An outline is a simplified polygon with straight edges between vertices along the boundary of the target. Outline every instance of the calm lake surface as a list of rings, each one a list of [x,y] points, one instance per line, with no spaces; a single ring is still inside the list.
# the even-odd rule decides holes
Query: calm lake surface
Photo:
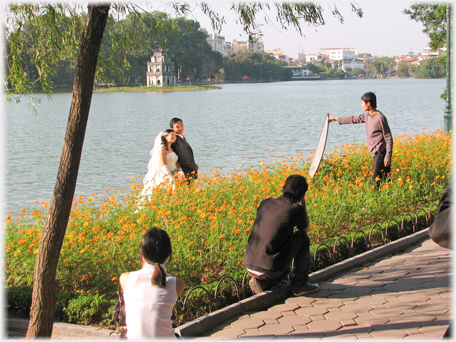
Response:
[[[367,91],[376,92],[379,108],[386,116],[394,136],[409,133],[433,132],[437,129],[443,129],[445,103],[440,97],[446,84],[444,79],[387,79],[380,80],[301,81],[249,84],[227,84],[216,90],[161,93],[94,93],[92,102],[75,195],[104,194],[106,189],[129,187],[129,180],[146,174],[150,151],[157,133],[168,128],[170,119],[176,116],[184,121],[186,138],[192,146],[201,172],[222,167],[222,172],[228,172],[248,162],[255,167],[264,159],[277,161],[269,156],[296,156],[302,151],[306,157],[316,147],[326,113],[337,116],[362,114],[360,96]],[[19,103],[4,104],[4,196],[3,213],[27,207],[35,201],[50,201],[55,183],[71,101],[71,93],[53,94],[51,101],[44,94],[36,116],[32,114],[26,98]],[[326,148],[331,150],[344,143],[365,141],[365,125],[340,126],[331,122]]]

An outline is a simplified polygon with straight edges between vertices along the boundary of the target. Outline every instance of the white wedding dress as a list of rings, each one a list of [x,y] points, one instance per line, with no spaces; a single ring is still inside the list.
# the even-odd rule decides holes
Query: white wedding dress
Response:
[[[161,184],[165,184],[172,185],[174,180],[172,176],[165,174],[162,169],[158,167],[158,161],[156,160],[157,156],[154,157],[153,148],[150,153],[152,157],[151,158],[148,165],[148,171],[146,175],[143,180],[144,185],[140,195],[145,196],[150,196],[155,188]],[[167,166],[172,174],[177,170],[177,165],[178,157],[176,153],[170,151],[165,157]]]

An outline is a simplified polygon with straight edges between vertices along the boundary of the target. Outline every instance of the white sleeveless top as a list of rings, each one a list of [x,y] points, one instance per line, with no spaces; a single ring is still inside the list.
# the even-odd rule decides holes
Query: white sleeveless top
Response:
[[[124,295],[126,313],[127,335],[127,339],[150,338],[175,338],[174,331],[171,320],[172,310],[177,300],[176,285],[176,278],[169,275],[167,276],[165,289],[151,284],[151,278],[154,271],[155,265],[145,263],[142,269],[134,272],[130,272]]]

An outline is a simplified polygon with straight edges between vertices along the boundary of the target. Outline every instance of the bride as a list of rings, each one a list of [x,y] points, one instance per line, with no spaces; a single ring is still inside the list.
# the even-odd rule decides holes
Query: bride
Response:
[[[153,148],[150,152],[151,157],[148,164],[148,171],[143,180],[144,185],[140,195],[144,196],[148,196],[152,194],[152,190],[162,184],[173,185],[175,179],[173,175],[178,174],[178,179],[182,181],[184,177],[182,170],[178,162],[178,155],[171,149],[171,144],[176,141],[176,134],[172,129],[168,129],[165,131],[159,133],[155,139]]]

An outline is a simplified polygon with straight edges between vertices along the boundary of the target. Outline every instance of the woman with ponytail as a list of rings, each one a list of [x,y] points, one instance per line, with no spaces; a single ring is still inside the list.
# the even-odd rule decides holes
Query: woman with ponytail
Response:
[[[143,235],[140,246],[140,257],[142,265],[142,270],[122,274],[119,280],[124,294],[127,330],[127,338],[131,339],[140,338],[171,338],[175,337],[171,319],[172,310],[179,296],[185,288],[185,284],[182,279],[171,276],[165,272],[165,261],[172,258],[172,249],[170,239],[167,232],[157,227],[153,227]]]

